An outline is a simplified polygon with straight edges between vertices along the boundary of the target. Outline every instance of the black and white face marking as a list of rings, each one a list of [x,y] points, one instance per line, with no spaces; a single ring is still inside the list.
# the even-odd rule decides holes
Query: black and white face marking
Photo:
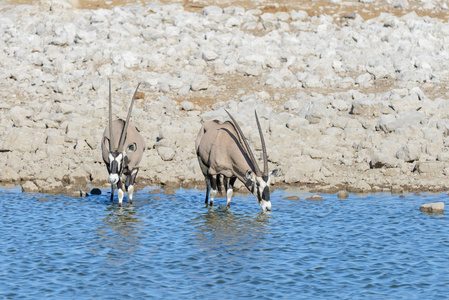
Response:
[[[257,177],[250,169],[246,172],[245,176],[247,180],[247,186],[251,186],[251,192],[255,197],[264,212],[271,211],[270,188],[271,180],[275,177],[280,173],[280,168],[276,169],[267,176]]]
[[[109,182],[112,184],[117,184],[120,178],[122,172],[123,166],[123,154],[119,152],[110,152],[109,155]]]
[[[261,207],[263,211],[271,211],[270,191],[269,184],[269,179],[267,182],[264,178],[256,177],[255,187],[254,194],[255,197]]]

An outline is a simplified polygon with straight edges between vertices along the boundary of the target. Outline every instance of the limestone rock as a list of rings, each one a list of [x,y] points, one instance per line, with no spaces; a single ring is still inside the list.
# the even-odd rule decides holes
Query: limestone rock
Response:
[[[172,148],[166,147],[158,147],[157,150],[158,153],[161,158],[165,161],[170,161],[174,158],[175,154],[175,152]]]
[[[323,200],[322,196],[318,194],[314,195],[310,197],[306,198],[306,200],[313,201],[319,201]]]
[[[372,168],[396,168],[399,164],[399,160],[394,157],[386,153],[376,152],[378,153],[374,153],[371,157],[370,166]]]
[[[343,190],[341,192],[340,190],[337,194],[338,198],[340,199],[344,199],[349,197],[349,193]]]
[[[421,155],[421,149],[419,145],[414,144],[410,143],[402,147],[397,151],[396,156],[399,159],[401,159],[407,162],[411,162],[419,160]]]
[[[433,202],[435,203],[430,203],[424,204],[420,207],[420,211],[424,212],[433,213],[443,213],[444,211],[444,203],[442,202]]]
[[[208,89],[209,85],[209,82],[208,77],[207,77],[203,75],[199,75],[201,76],[197,76],[192,80],[191,85],[191,90],[194,91],[204,90]]]
[[[415,166],[415,169],[421,174],[431,174],[435,175],[440,174],[442,173],[445,166],[445,164],[441,162],[437,161],[426,161],[424,162],[417,162]]]
[[[366,193],[371,191],[371,186],[364,180],[360,180],[350,185],[349,185],[347,189],[349,192],[356,193]]]
[[[39,192],[39,188],[31,181],[26,181],[26,182],[22,184],[22,192],[29,193],[35,193]]]

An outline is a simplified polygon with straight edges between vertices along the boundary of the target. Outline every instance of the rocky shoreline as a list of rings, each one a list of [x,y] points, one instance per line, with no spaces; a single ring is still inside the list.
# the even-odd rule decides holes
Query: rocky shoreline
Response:
[[[213,119],[228,120],[224,108],[232,112],[241,125],[258,157],[262,152],[253,114],[257,109],[267,144],[270,168],[281,167],[282,171],[275,184],[280,187],[286,185],[303,186],[319,192],[444,191],[449,190],[449,137],[449,24],[441,19],[409,13],[402,16],[387,13],[365,20],[358,14],[342,16],[338,22],[330,15],[311,15],[301,10],[266,12],[234,6],[230,7],[207,6],[196,12],[187,11],[183,5],[150,3],[119,6],[109,9],[75,9],[72,2],[52,1],[39,5],[0,6],[0,184],[11,183],[20,184],[25,192],[69,193],[92,186],[107,186],[107,172],[101,158],[100,140],[107,121],[107,79],[111,78],[113,85],[113,103],[115,116],[124,118],[133,92],[139,81],[143,83],[132,117],[147,144],[137,183],[202,188],[204,184],[194,149],[195,138],[203,122]]]

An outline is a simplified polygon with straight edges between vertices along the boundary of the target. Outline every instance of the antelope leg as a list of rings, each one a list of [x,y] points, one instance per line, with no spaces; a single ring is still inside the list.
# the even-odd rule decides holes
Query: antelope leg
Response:
[[[124,196],[123,185],[121,180],[120,178],[117,184],[118,192],[119,205],[121,208],[123,200]]]
[[[209,194],[211,189],[211,185],[209,176],[207,175],[205,176],[206,188],[206,193],[205,204],[208,204],[209,198]]]
[[[114,190],[114,184],[111,184],[111,192],[110,201],[113,202]]]
[[[128,192],[129,203],[132,204],[133,195],[134,191],[134,185],[137,174],[139,170],[139,168],[135,168],[127,178],[127,183],[130,185],[126,187]]]
[[[229,188],[227,185],[227,179],[226,182],[225,187],[226,191],[227,201],[227,207],[230,208],[230,205],[231,199],[233,196],[233,187],[235,183],[236,179],[236,177],[231,177],[229,181]]]
[[[217,193],[217,181],[216,177],[208,175],[210,176],[211,193],[210,191],[210,193],[211,199],[210,197],[209,205],[212,206],[213,204],[214,199]]]

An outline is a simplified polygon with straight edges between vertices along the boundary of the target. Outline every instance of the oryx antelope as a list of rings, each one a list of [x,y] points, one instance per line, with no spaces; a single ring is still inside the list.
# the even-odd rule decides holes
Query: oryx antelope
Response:
[[[129,203],[132,204],[132,200],[135,180],[139,169],[139,164],[142,158],[145,147],[145,142],[137,129],[130,121],[131,114],[136,94],[140,84],[137,86],[130,104],[126,120],[119,119],[112,121],[111,83],[109,79],[109,123],[104,132],[101,143],[102,156],[107,168],[109,175],[109,181],[111,185],[111,201],[113,201],[114,191],[114,186],[117,185],[119,204],[121,207],[125,191],[128,192]],[[122,178],[122,174],[126,175],[125,188],[123,188]]]
[[[254,196],[261,207],[263,211],[271,211],[270,192],[270,181],[279,174],[280,168],[276,169],[269,174],[266,148],[264,139],[258,117],[255,111],[255,115],[262,146],[264,167],[262,172],[259,167],[246,138],[238,124],[231,114],[226,110],[232,121],[223,122],[216,120],[206,122],[202,127],[197,137],[195,146],[200,166],[205,178],[207,188],[205,203],[207,204],[210,196],[210,200],[209,204],[213,206],[213,201],[219,187],[219,182],[220,176],[224,177],[223,183],[225,187],[227,199],[227,206],[230,207],[230,202],[233,195],[233,187],[237,178],[241,181]]]

